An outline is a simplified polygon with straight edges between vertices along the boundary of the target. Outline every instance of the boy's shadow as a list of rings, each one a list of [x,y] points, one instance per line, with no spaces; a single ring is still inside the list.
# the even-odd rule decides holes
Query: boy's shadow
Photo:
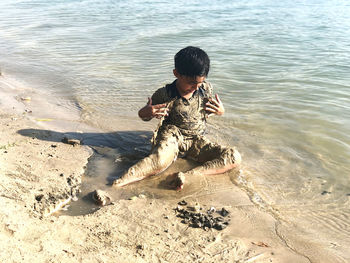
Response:
[[[34,129],[22,129],[17,131],[17,133],[27,137],[35,138],[41,140],[55,142],[60,142],[64,141],[64,138],[79,140],[82,145],[86,145],[92,148],[94,154],[90,158],[87,167],[86,175],[89,176],[89,169],[92,177],[100,174],[96,171],[99,161],[103,159],[108,162],[111,166],[106,177],[109,185],[114,180],[122,175],[123,170],[127,169],[132,165],[149,154],[151,148],[150,139],[153,133],[149,131],[122,131],[106,133],[97,133],[59,132],[50,130]],[[104,172],[108,170],[109,169],[105,169]]]
[[[101,147],[107,147],[119,149],[124,150],[130,149],[130,147],[140,146],[145,144],[149,144],[149,141],[153,133],[149,131],[122,131],[106,133],[89,133],[67,132],[60,132],[48,130],[36,129],[21,129],[16,132],[24,136],[35,138],[46,141],[59,142],[65,137],[72,139],[80,140],[82,145]]]

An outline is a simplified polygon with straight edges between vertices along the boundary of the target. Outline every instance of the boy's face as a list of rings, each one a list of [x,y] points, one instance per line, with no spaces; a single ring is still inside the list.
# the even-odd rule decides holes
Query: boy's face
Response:
[[[191,77],[182,75],[177,72],[175,68],[173,71],[173,72],[175,76],[177,79],[176,86],[181,96],[184,96],[193,94],[203,83],[206,78],[207,77],[201,76]]]

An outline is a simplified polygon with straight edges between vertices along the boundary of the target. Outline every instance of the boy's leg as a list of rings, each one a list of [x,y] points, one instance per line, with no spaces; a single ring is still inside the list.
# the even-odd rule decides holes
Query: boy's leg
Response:
[[[154,147],[150,155],[129,168],[127,172],[120,178],[115,180],[113,183],[114,186],[123,186],[135,182],[139,181],[149,176],[157,174],[163,171],[167,168],[176,160],[179,150],[179,134],[171,129],[167,129],[157,137],[157,142]]]
[[[179,173],[179,176],[184,176],[194,174],[201,174],[205,175],[214,174],[220,174],[230,170],[239,166],[241,162],[241,157],[238,151],[234,148],[229,147],[225,147],[215,143],[210,142],[209,140],[202,136],[199,136],[194,139],[192,146],[189,150],[187,156],[192,159],[201,163],[201,165],[195,168],[183,173]]]

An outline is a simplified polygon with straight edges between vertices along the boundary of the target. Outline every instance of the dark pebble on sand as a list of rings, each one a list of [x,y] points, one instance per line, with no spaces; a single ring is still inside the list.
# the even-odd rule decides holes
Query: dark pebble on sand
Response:
[[[187,202],[184,200],[183,200],[178,203],[178,204],[183,206],[187,205]]]
[[[74,139],[65,137],[60,141],[66,144],[69,144],[74,146],[82,144],[81,143],[81,141],[77,139]]]
[[[42,194],[38,194],[40,195],[36,195],[35,198],[39,203],[43,198],[45,196]]]
[[[206,213],[202,213],[194,212],[190,206],[186,208],[180,208],[182,209],[176,208],[177,215],[176,216],[182,219],[180,223],[187,224],[191,227],[196,228],[201,228],[206,231],[213,228],[217,230],[222,230],[228,226],[230,219],[224,219],[230,213],[226,209],[222,208],[223,209],[217,212],[222,216],[216,217],[213,216],[213,212],[217,210],[212,207]],[[181,201],[179,205],[184,203]]]
[[[221,209],[220,214],[224,217],[225,217],[230,213],[224,208],[222,208],[222,211]]]
[[[330,194],[332,193],[328,191],[323,191],[321,194],[321,195]]]
[[[212,207],[207,211],[208,215],[213,214],[215,211],[216,213],[216,209],[213,207]]]
[[[189,222],[189,220],[187,219],[183,219],[181,222],[181,223],[186,224],[190,223]]]
[[[136,249],[139,250],[143,250],[144,248],[144,246],[140,244],[136,246]]]
[[[214,228],[218,230],[222,230],[228,226],[226,224],[216,223],[214,226]]]

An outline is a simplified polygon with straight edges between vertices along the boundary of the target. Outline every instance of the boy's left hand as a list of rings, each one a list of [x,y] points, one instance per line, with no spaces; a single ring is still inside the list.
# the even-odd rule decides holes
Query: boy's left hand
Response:
[[[215,94],[215,96],[216,100],[213,99],[206,103],[205,109],[208,113],[208,117],[209,117],[215,114],[216,115],[223,115],[225,111],[223,104],[220,99],[218,95],[219,94]]]

